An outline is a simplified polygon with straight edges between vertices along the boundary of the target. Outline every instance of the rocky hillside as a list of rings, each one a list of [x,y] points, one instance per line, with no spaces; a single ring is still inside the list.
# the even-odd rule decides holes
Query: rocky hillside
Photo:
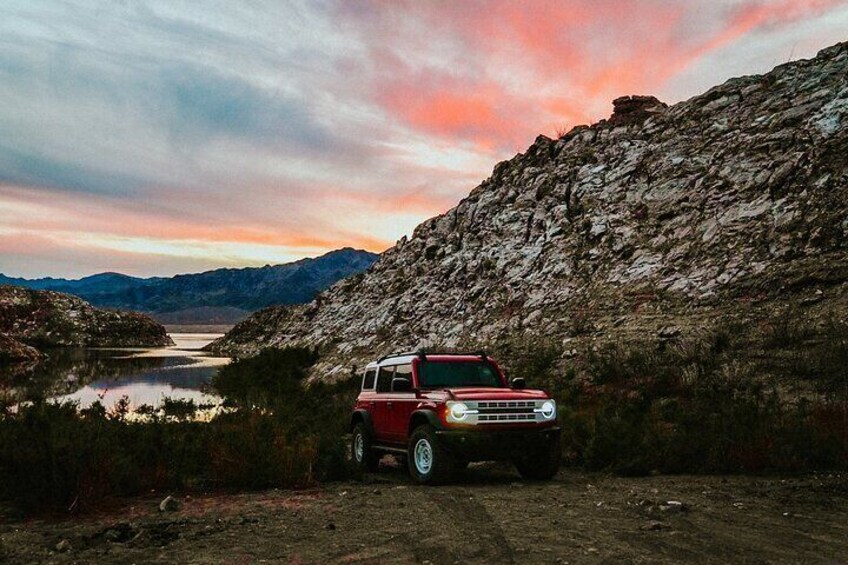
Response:
[[[309,258],[285,264],[257,268],[223,269],[171,277],[138,278],[116,273],[104,273],[76,280],[46,278],[42,279],[23,279],[0,276],[0,284],[10,284],[41,290],[52,290],[76,295],[99,307],[119,308],[145,312],[164,323],[231,323],[239,321],[257,309],[277,304],[293,304],[309,302],[320,292],[343,278],[367,269],[377,260],[377,254],[345,247],[315,258]]]
[[[8,364],[32,364],[42,359],[43,355],[34,348],[0,333],[0,366]]]
[[[820,313],[848,311],[848,64],[848,43],[822,50],[816,58],[782,65],[765,75],[736,78],[703,94],[670,107],[649,96],[616,99],[612,117],[591,126],[579,126],[556,140],[540,136],[526,152],[495,166],[493,174],[449,212],[421,223],[409,239],[403,238],[367,272],[337,284],[308,305],[266,309],[247,319],[211,347],[218,351],[245,356],[272,345],[306,344],[323,346],[327,353],[319,370],[326,375],[345,373],[351,364],[400,348],[487,342],[512,335],[543,335],[567,341],[583,336],[622,339],[647,335],[671,337],[728,316],[753,320],[790,303]]]
[[[39,291],[10,286],[0,286],[0,360],[13,361],[32,361],[39,355],[34,349],[65,346],[111,347],[140,346],[160,346],[173,344],[163,327],[147,316],[132,312],[113,311],[97,309],[78,297],[49,291]]]

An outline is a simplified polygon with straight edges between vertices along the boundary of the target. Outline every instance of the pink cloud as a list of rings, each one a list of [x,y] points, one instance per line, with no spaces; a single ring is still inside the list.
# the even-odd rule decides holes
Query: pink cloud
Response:
[[[605,118],[613,98],[625,94],[658,92],[672,78],[695,60],[760,29],[768,29],[817,15],[844,2],[833,0],[714,2],[638,2],[634,0],[606,0],[514,2],[474,0],[462,2],[371,2],[353,9],[342,7],[342,17],[357,20],[376,69],[375,101],[395,120],[423,133],[475,144],[482,150],[520,150],[543,127],[550,133],[556,124],[574,124]]]

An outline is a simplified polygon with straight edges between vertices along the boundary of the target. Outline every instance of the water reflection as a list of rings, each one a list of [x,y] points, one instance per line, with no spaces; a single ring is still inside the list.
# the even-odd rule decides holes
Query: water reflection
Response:
[[[7,380],[12,386],[11,395],[18,400],[41,398],[77,401],[83,409],[98,400],[109,408],[123,396],[127,396],[133,409],[145,404],[159,406],[165,397],[194,401],[199,404],[217,403],[220,399],[208,389],[217,368],[229,362],[229,358],[213,357],[199,350],[220,334],[170,334],[176,345],[162,348],[110,349],[67,348],[48,351],[48,359],[26,373]]]

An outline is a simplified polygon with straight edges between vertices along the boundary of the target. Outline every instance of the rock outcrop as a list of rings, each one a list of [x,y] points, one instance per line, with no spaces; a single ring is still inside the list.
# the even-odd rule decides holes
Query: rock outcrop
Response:
[[[22,343],[3,334],[0,334],[0,365],[7,364],[22,364],[29,365],[38,362],[44,357],[37,349]]]
[[[43,348],[69,346],[108,347],[149,346],[165,346],[173,343],[162,326],[147,316],[139,313],[97,309],[81,299],[70,295],[49,291],[36,291],[13,286],[0,286],[0,355],[5,353],[10,362],[14,351],[21,349],[13,344],[26,344],[25,356],[31,357],[33,348]],[[21,354],[13,354],[21,360],[25,360]]]
[[[325,355],[317,370],[322,376],[346,374],[350,365],[396,349],[439,344],[449,346],[490,341],[513,334],[536,334],[567,340],[580,336],[630,337],[684,332],[726,316],[750,318],[789,302],[837,315],[848,312],[848,87],[848,43],[819,52],[817,58],[781,65],[766,75],[735,78],[703,94],[670,107],[647,97],[618,99],[613,117],[592,126],[579,126],[556,140],[540,136],[526,152],[495,166],[493,174],[450,211],[418,225],[410,239],[403,238],[368,271],[338,283],[308,305],[261,310],[210,347],[217,351],[246,357],[265,347],[301,344],[324,347]]]

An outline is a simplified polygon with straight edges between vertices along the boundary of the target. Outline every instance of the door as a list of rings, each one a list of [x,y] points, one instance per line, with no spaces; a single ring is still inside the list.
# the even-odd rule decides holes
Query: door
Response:
[[[391,424],[389,420],[388,408],[387,403],[392,395],[391,390],[391,382],[394,375],[394,366],[388,367],[380,367],[377,376],[376,390],[375,394],[371,400],[371,413],[373,421],[375,440],[379,443],[391,442],[390,430]]]
[[[392,391],[386,402],[386,410],[388,422],[388,440],[394,443],[402,444],[406,442],[407,437],[408,424],[411,414],[417,406],[418,402],[416,394],[411,391],[396,392]],[[409,380],[412,384],[412,368],[411,364],[403,364],[395,367],[394,378],[403,378]]]

